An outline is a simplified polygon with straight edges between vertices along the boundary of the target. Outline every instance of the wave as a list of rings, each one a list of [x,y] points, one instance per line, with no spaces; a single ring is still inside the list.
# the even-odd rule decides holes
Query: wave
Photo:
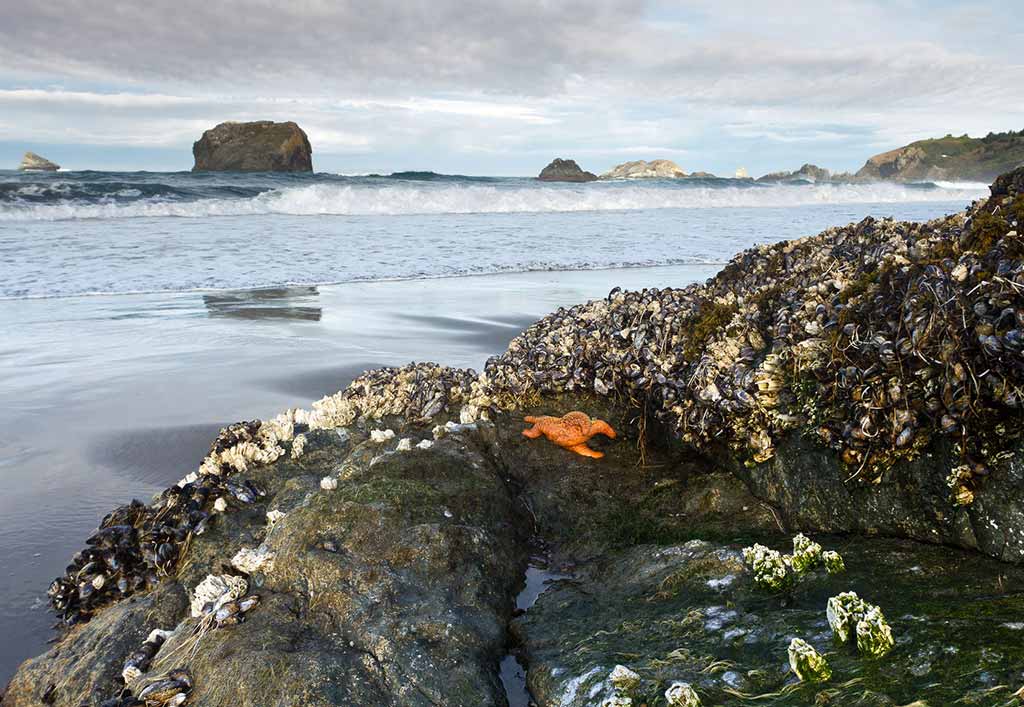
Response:
[[[143,218],[172,217],[191,218],[277,214],[298,216],[313,215],[362,215],[520,213],[750,207],[788,207],[823,204],[903,203],[929,201],[968,202],[986,195],[985,185],[951,183],[948,187],[936,183],[936,188],[891,183],[849,184],[715,186],[704,184],[641,183],[602,183],[582,185],[539,185],[529,180],[498,180],[492,184],[455,182],[448,180],[418,184],[395,180],[384,183],[379,179],[352,183],[334,181],[279,188],[232,184],[187,188],[143,182],[103,182],[100,197],[88,192],[96,185],[68,182],[0,185],[9,197],[0,199],[0,221]],[[218,196],[207,196],[213,188]]]

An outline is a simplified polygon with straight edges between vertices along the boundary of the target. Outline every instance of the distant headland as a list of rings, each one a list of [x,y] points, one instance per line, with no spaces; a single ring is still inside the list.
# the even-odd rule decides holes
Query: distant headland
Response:
[[[834,173],[824,168],[808,163],[796,170],[771,172],[754,180],[763,183],[849,183],[886,181],[905,182],[942,180],[989,182],[997,176],[1024,164],[1024,130],[1017,132],[993,133],[981,138],[947,136],[917,141],[905,146],[878,154],[868,159],[863,167],[855,173]],[[627,161],[596,177],[591,172],[585,172],[572,160],[556,159],[543,170],[538,178],[547,181],[585,181],[619,179],[676,179],[715,178],[713,173],[698,171],[688,174],[674,162],[664,159]],[[747,179],[746,171],[740,167],[732,178]],[[579,174],[591,175],[592,179],[577,178]],[[571,165],[571,170],[563,171],[562,165]]]

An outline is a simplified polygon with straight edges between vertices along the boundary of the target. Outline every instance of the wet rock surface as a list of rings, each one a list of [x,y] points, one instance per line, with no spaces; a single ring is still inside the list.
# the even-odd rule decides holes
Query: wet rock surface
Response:
[[[818,537],[822,543],[841,551],[848,570],[834,576],[818,570],[788,593],[771,594],[755,586],[740,556],[740,544],[695,540],[680,545],[635,547],[577,567],[572,580],[554,582],[525,616],[513,620],[513,628],[527,655],[529,685],[539,705],[594,706],[614,693],[608,674],[619,663],[640,674],[641,684],[630,694],[635,704],[664,705],[663,693],[672,682],[688,682],[708,705],[885,705],[928,704],[1018,705],[1012,693],[1024,686],[1024,626],[1013,616],[1021,610],[1024,571],[987,558],[901,540]],[[827,599],[850,589],[883,609],[897,644],[884,658],[873,660],[835,642],[826,619]],[[827,659],[833,676],[822,684],[801,683],[790,669],[786,650],[795,637],[806,641]],[[787,539],[779,537],[774,544],[784,551]]]
[[[312,148],[304,131],[294,122],[255,121],[246,123],[226,122],[204,132],[200,139],[193,144],[195,162],[192,172],[210,171],[305,172],[312,172]]]

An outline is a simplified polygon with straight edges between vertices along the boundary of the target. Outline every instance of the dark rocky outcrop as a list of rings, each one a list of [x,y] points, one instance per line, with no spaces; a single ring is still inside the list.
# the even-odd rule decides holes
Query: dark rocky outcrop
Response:
[[[568,160],[556,158],[543,169],[538,176],[538,180],[548,181],[583,182],[595,181],[599,178],[594,174],[590,172],[582,170],[574,160]]]
[[[1018,132],[992,133],[982,138],[971,138],[965,134],[959,137],[948,135],[942,138],[922,140],[871,157],[856,174],[857,179],[869,180],[919,181],[924,180],[953,180],[990,181],[1000,174],[1024,165],[1024,131]]]
[[[759,182],[809,182],[814,183],[831,181],[832,176],[829,170],[817,166],[812,164],[805,164],[797,170],[791,172],[787,171],[775,172],[764,175],[755,180]]]
[[[33,152],[29,151],[24,154],[18,169],[24,171],[58,171],[61,166]]]
[[[301,172],[312,172],[312,148],[304,131],[294,122],[257,121],[244,123],[226,122],[204,132],[202,137],[192,145],[195,164],[192,171]]]

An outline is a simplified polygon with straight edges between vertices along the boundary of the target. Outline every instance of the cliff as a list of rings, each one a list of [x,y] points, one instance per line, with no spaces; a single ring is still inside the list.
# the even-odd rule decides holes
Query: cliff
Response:
[[[966,135],[923,140],[871,157],[854,177],[863,180],[921,181],[926,180],[976,181],[989,182],[997,176],[1024,165],[1024,131],[1018,132],[992,133],[982,138],[972,138]]]
[[[204,132],[202,137],[192,145],[195,164],[192,171],[302,172],[312,172],[312,148],[304,131],[294,122],[277,123],[269,121],[259,121],[246,123],[226,122]]]

